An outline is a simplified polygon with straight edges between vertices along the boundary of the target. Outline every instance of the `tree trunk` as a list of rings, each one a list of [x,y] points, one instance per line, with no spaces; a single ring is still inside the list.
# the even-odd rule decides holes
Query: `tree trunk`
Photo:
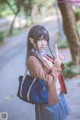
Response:
[[[16,12],[13,20],[10,28],[9,31],[8,35],[12,35],[13,27],[15,20],[17,16],[18,12]]]
[[[70,4],[68,3],[60,3],[58,2],[59,7],[62,15],[63,21],[63,25],[65,33],[67,37],[68,42],[70,49],[72,57],[73,63],[77,65],[80,65],[80,37],[77,29],[76,26],[75,18],[73,10]]]

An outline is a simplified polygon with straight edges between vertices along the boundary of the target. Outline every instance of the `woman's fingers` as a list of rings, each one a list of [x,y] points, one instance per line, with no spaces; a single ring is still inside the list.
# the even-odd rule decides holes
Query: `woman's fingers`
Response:
[[[60,66],[62,62],[59,58],[57,58],[54,60],[54,64],[58,64]]]
[[[64,58],[64,56],[63,55],[59,54],[58,57],[59,57],[62,62]]]

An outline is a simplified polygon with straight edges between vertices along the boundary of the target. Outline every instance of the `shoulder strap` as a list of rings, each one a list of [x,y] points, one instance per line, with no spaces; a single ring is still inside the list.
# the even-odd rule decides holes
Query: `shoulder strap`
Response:
[[[48,70],[50,70],[50,69],[43,60],[39,55],[35,54],[34,55],[37,59],[38,57],[38,60],[42,63],[43,67],[44,67]]]
[[[54,62],[55,58],[54,56],[54,58],[50,56],[47,54],[46,55],[52,59]]]

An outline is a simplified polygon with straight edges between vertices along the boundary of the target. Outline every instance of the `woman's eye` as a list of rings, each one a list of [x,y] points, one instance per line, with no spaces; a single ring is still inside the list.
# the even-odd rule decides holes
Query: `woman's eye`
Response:
[[[38,41],[41,41],[41,39],[38,39]]]

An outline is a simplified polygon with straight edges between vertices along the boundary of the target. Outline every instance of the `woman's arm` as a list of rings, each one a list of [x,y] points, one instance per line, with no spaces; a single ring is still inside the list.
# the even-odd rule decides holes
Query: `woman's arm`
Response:
[[[48,104],[56,104],[58,100],[57,97],[57,95],[55,83],[53,79],[52,75],[48,74],[43,68],[42,65],[38,59],[34,56],[30,56],[28,59],[27,64],[29,70],[32,76],[37,77],[43,80],[45,80],[46,84],[47,82],[48,88]]]
[[[45,71],[40,61],[34,56],[31,56],[28,58],[27,65],[30,72],[33,77],[37,77],[46,81],[47,83],[49,79],[49,76],[52,76],[50,75],[46,72],[46,69]],[[52,79],[53,79],[53,78],[52,77]]]
[[[60,64],[57,60],[56,58],[54,62],[54,63],[50,70],[47,70],[46,72],[45,67],[44,69],[40,61],[34,56],[31,56],[28,58],[27,65],[30,72],[33,77],[37,77],[46,81],[47,83],[49,80],[49,76],[52,76],[52,78],[56,78],[61,74],[62,70],[60,66]]]

